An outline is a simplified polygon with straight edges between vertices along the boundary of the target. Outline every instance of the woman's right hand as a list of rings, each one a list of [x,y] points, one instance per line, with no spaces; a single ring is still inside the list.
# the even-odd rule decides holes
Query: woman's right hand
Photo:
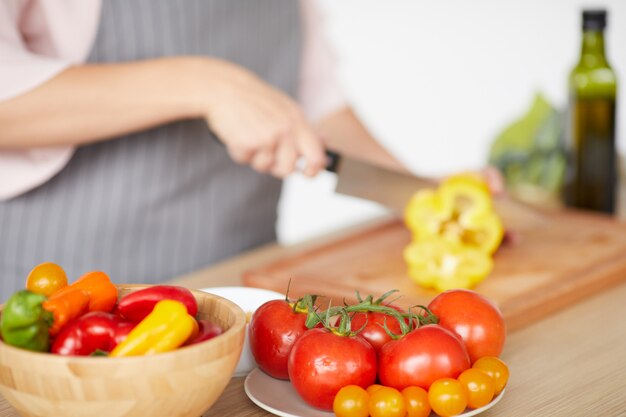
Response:
[[[324,168],[326,160],[323,142],[307,121],[301,109],[290,97],[263,81],[250,71],[229,62],[213,59],[207,59],[200,80],[207,80],[200,90],[204,111],[203,115],[211,129],[224,144],[233,160],[241,164],[248,164],[257,171],[283,178],[295,170],[297,160],[302,159],[306,163],[302,173],[311,177]]]

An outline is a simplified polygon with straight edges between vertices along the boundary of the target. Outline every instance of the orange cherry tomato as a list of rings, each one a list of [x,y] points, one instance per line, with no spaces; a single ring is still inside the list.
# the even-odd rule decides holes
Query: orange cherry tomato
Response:
[[[374,391],[370,396],[368,404],[369,413],[371,417],[406,417],[406,407],[404,397],[397,389],[383,386],[383,387]]]
[[[458,380],[466,389],[468,394],[468,401],[467,408],[474,409],[482,407],[490,403],[494,396],[495,390],[495,384],[493,379],[485,372],[481,370],[473,368],[470,368],[459,375]]]
[[[366,390],[357,385],[349,385],[340,389],[334,398],[333,407],[333,411],[337,417],[368,417],[368,401],[370,396]]]
[[[383,388],[383,386],[378,384],[372,384],[366,388],[366,390],[370,395],[374,393],[376,391],[382,388]]]
[[[488,374],[494,380],[495,395],[498,395],[507,384],[509,376],[509,370],[507,366],[503,361],[496,357],[487,356],[479,359],[473,364],[472,368],[478,369]]]
[[[420,387],[414,386],[410,386],[401,391],[404,397],[407,411],[406,417],[428,417],[431,412],[431,407],[429,403],[427,391]]]
[[[430,387],[428,393],[428,397],[430,405],[435,413],[442,417],[448,417],[455,416],[462,413],[465,409],[467,405],[468,397],[467,391],[458,380],[450,378],[442,378],[435,381]]]
[[[62,288],[68,285],[67,277],[65,271],[58,265],[51,262],[36,265],[30,272],[26,281],[26,289],[34,293],[45,295],[47,297]]]

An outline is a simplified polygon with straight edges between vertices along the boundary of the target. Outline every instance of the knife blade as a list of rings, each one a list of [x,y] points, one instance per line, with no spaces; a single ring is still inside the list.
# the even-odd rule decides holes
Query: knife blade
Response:
[[[346,156],[327,151],[327,161],[326,170],[336,173],[338,178],[335,192],[376,202],[388,208],[395,214],[401,217],[411,197],[419,190],[437,187],[439,182],[435,179],[416,176],[378,166]],[[526,223],[535,225],[543,221],[544,217],[542,210],[512,198],[506,194],[493,199],[494,206],[499,215],[506,221],[524,219]]]
[[[419,190],[427,188],[435,188],[437,184],[436,180],[406,174],[381,167],[349,157],[331,152],[327,152],[328,160],[326,170],[336,173],[338,178],[335,191],[338,193],[377,202],[389,208],[396,213],[402,213],[412,195]]]

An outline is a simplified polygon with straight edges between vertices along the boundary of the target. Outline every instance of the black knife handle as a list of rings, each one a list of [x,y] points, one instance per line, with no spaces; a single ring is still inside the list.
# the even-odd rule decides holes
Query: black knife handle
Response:
[[[337,171],[341,158],[339,154],[332,151],[326,150],[326,152],[327,160],[325,169],[330,172],[337,173]]]

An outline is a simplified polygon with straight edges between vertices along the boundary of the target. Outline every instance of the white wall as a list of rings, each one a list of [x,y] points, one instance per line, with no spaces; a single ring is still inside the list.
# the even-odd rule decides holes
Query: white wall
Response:
[[[551,102],[561,108],[566,104],[566,75],[577,60],[580,46],[580,11],[585,7],[605,7],[609,12],[606,34],[607,55],[618,76],[620,99],[626,87],[622,84],[626,78],[626,0],[585,1],[573,0],[475,0],[471,1],[365,0],[322,0],[327,20],[327,35],[339,58],[340,78],[350,101],[368,127],[387,148],[416,173],[439,175],[484,165],[490,143],[500,130],[524,112],[536,91],[542,91]],[[312,181],[296,176],[287,181],[280,208],[279,239],[282,243],[293,243],[380,215],[385,210],[375,204],[333,194],[335,177],[325,173]],[[618,145],[623,153],[626,149],[626,106],[622,100],[618,105]]]

